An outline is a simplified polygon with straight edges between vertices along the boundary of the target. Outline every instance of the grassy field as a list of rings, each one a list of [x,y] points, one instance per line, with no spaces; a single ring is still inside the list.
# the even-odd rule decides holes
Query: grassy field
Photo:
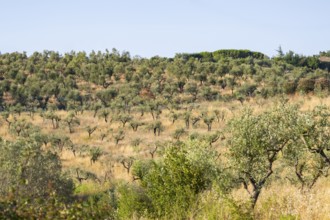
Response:
[[[154,121],[151,114],[145,113],[142,117],[139,112],[133,112],[132,115],[135,121],[139,121],[145,123],[134,132],[128,121],[124,128],[122,123],[116,120],[116,113],[111,112],[107,123],[99,114],[93,118],[93,112],[87,111],[75,115],[80,121],[80,125],[74,127],[74,132],[70,133],[67,125],[61,120],[59,128],[53,129],[51,120],[43,118],[38,112],[32,118],[26,113],[11,115],[8,121],[25,120],[41,128],[41,133],[69,137],[76,150],[75,155],[67,146],[59,153],[65,171],[69,172],[76,181],[76,195],[87,195],[102,191],[114,184],[122,181],[133,182],[133,176],[124,166],[139,159],[151,158],[153,153],[155,158],[162,153],[162,143],[169,141],[175,141],[173,135],[177,128],[185,128],[184,120],[180,116],[173,124],[170,110],[164,110],[158,120],[162,122],[163,130],[159,135],[154,135],[153,130],[147,127]],[[255,209],[256,219],[279,219],[282,215],[287,217],[282,219],[330,219],[330,180],[322,177],[310,191],[303,191],[293,185],[286,179],[280,178],[282,173],[276,173],[274,181],[263,190]],[[230,119],[237,116],[245,108],[251,108],[258,113],[275,105],[278,99],[262,99],[252,98],[242,104],[238,101],[224,102],[209,102],[199,103],[191,112],[193,117],[199,115],[203,112],[210,115],[214,115],[214,110],[220,110],[224,115],[223,119],[213,121],[211,132],[207,130],[207,126],[201,119],[195,126],[191,126],[181,138],[182,141],[195,133],[205,135],[212,134],[218,131],[222,132]],[[301,96],[289,96],[289,103],[295,103],[300,105],[302,110],[309,110],[320,104],[330,106],[330,97],[325,98],[305,95]],[[3,119],[0,131],[0,136],[9,141],[18,137],[10,130]],[[239,204],[248,200],[249,196],[243,187],[231,193],[234,199]],[[101,149],[101,155],[95,163],[91,162],[90,150],[82,151],[85,146]],[[226,141],[223,137],[212,145],[218,152],[222,153],[226,151]],[[116,145],[114,136],[120,132],[124,131],[124,138]],[[96,130],[90,137],[86,129],[87,126],[97,126]],[[97,178],[91,178],[78,182],[77,177],[88,177],[87,173],[91,173]],[[69,114],[64,111],[55,111],[56,115],[63,119]],[[44,148],[52,148],[49,142]],[[183,114],[182,109],[178,114]],[[275,165],[279,167],[280,163]]]

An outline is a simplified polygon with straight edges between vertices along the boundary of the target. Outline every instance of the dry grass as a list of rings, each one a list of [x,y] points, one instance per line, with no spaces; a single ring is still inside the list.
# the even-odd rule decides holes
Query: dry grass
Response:
[[[316,186],[312,190],[308,191],[302,191],[296,187],[288,183],[280,184],[274,183],[269,187],[262,192],[261,196],[256,208],[256,217],[259,219],[279,219],[282,217],[295,217],[296,219],[307,220],[311,220],[330,219],[330,184],[328,179],[321,179]]]
[[[154,148],[156,142],[173,141],[172,135],[176,129],[185,127],[183,119],[179,119],[173,124],[168,117],[170,113],[168,110],[164,110],[159,119],[165,128],[163,132],[159,136],[155,136],[151,130],[148,130],[146,126],[140,126],[136,132],[128,124],[123,128],[121,123],[114,121],[106,123],[103,118],[93,117],[93,112],[86,111],[82,114],[77,115],[80,121],[80,126],[74,127],[74,133],[70,134],[67,125],[61,122],[59,129],[53,129],[52,124],[50,120],[44,119],[37,114],[32,119],[24,112],[21,116],[15,115],[16,118],[23,118],[42,128],[42,132],[46,134],[56,134],[68,136],[74,144],[80,145],[87,145],[100,147],[105,154],[107,159],[112,158],[117,165],[116,158],[133,156],[131,157],[142,158],[150,157],[149,151]],[[203,112],[207,112],[211,115],[215,109],[226,112],[226,120],[218,122],[216,119],[212,125],[212,131],[222,130],[225,126],[226,121],[240,113],[242,109],[248,107],[253,109],[257,112],[262,111],[275,105],[278,99],[269,99],[265,100],[255,98],[245,102],[242,105],[239,101],[225,102],[203,102],[198,104],[198,108],[192,109],[192,115],[199,115]],[[102,162],[97,162],[91,166],[88,157],[73,157],[72,152],[66,151],[61,153],[64,167],[78,166],[84,169],[90,169],[98,175],[102,169],[97,164]],[[321,104],[330,105],[330,97],[324,98],[319,98],[315,96],[291,96],[289,102],[294,103],[301,103],[301,110],[306,110],[311,109],[315,106]],[[206,124],[201,119],[194,128],[192,125],[188,131],[188,135],[196,132],[202,134],[208,133]],[[7,124],[2,119],[1,124],[0,135],[5,139],[11,140],[18,137],[9,132]],[[134,119],[149,124],[153,121],[151,114],[147,113],[142,117],[137,113],[133,115]],[[121,129],[125,130],[125,138],[116,145],[113,135]],[[97,126],[96,130],[89,139],[86,129],[87,126]],[[136,147],[132,147],[132,141],[138,138],[142,140],[141,144]],[[68,113],[64,111],[59,111],[55,113],[64,119]],[[110,130],[109,134],[101,141],[101,133]],[[221,145],[219,140],[215,145],[216,147]],[[183,111],[179,111],[181,114]],[[110,114],[110,117],[114,116]]]
[[[81,120],[80,126],[75,127],[74,133],[70,134],[67,126],[62,121],[59,129],[53,129],[52,124],[50,120],[45,120],[37,114],[31,119],[25,112],[21,116],[15,115],[18,118],[23,118],[42,128],[42,132],[46,134],[58,134],[68,136],[74,144],[100,147],[104,153],[96,163],[91,164],[89,155],[83,157],[78,155],[75,157],[71,151],[65,149],[60,155],[63,163],[64,169],[77,168],[94,173],[101,179],[107,175],[113,181],[117,181],[121,179],[128,181],[132,181],[132,177],[119,161],[125,157],[133,157],[137,159],[151,158],[150,151],[155,148],[156,142],[173,141],[172,135],[176,129],[185,127],[184,121],[180,118],[173,124],[168,117],[170,113],[168,110],[164,110],[159,119],[163,124],[165,128],[160,136],[156,136],[144,126],[138,128],[138,131],[134,132],[127,122],[124,129],[121,123],[114,121],[106,123],[103,118],[93,117],[93,112],[85,112],[76,116]],[[278,219],[282,216],[294,216],[298,219],[330,219],[330,183],[328,179],[321,179],[310,193],[303,193],[293,186],[289,184],[273,184],[262,192],[261,196],[256,209],[256,217],[259,219]],[[192,114],[197,115],[206,111],[211,115],[215,109],[226,112],[226,120],[218,122],[215,120],[212,127],[212,131],[222,130],[225,126],[226,121],[239,114],[242,109],[249,107],[255,110],[256,112],[265,110],[276,104],[277,99],[263,99],[256,98],[248,100],[242,104],[238,101],[226,102],[202,102],[197,109],[193,109]],[[301,110],[309,110],[316,106],[321,104],[330,106],[330,97],[324,98],[306,95],[302,96],[297,95],[289,97],[289,102],[301,104]],[[2,138],[12,140],[18,137],[8,131],[8,127],[5,121],[1,120],[0,134]],[[104,184],[100,184],[90,181],[85,181],[87,185],[83,191],[93,191],[102,190],[106,188]],[[188,135],[197,132],[203,134],[207,134],[207,127],[201,119],[196,128],[191,127],[188,131]],[[149,124],[153,121],[151,115],[146,113],[142,118],[139,113],[134,113],[134,119]],[[238,200],[248,201],[248,194],[242,189],[233,193],[233,196]],[[117,132],[123,128],[125,132],[125,138],[116,145],[112,134]],[[92,126],[97,126],[97,129],[89,139],[86,129],[87,125]],[[220,151],[224,151],[224,144],[219,141],[213,145]],[[131,143],[138,138],[142,140],[141,144],[134,148]],[[101,140],[101,133],[110,129],[108,136]],[[55,112],[64,119],[68,113],[63,111]]]

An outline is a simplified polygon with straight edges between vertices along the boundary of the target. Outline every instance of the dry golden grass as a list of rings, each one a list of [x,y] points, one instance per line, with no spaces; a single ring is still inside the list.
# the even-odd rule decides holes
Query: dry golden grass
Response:
[[[114,178],[118,178],[121,171],[125,172],[125,169],[119,169],[123,166],[118,162],[118,158],[127,157],[144,158],[151,157],[149,151],[155,148],[155,142],[174,141],[172,135],[177,128],[185,128],[184,121],[180,118],[173,124],[169,117],[170,111],[164,110],[159,119],[165,128],[163,132],[159,136],[155,136],[151,130],[148,130],[146,126],[140,126],[136,132],[130,127],[129,123],[123,128],[121,123],[114,121],[106,123],[103,118],[97,117],[93,118],[93,112],[86,111],[82,114],[77,115],[80,121],[80,125],[74,128],[74,132],[70,134],[66,124],[62,120],[59,129],[53,129],[51,121],[43,118],[36,114],[31,119],[25,112],[21,116],[15,115],[16,118],[23,118],[40,127],[43,133],[48,134],[56,134],[68,136],[73,143],[79,145],[86,145],[100,147],[107,157],[112,159],[118,175],[114,175]],[[262,111],[275,105],[278,99],[266,99],[268,100],[254,98],[247,101],[242,104],[238,101],[226,102],[204,102],[198,103],[197,108],[192,109],[192,115],[200,115],[202,111],[212,115],[214,110],[225,111],[225,121],[219,121],[215,120],[212,126],[212,132],[222,130],[225,126],[226,121],[240,113],[242,109],[248,107],[254,109],[255,112]],[[99,175],[101,174],[102,169],[99,165],[105,156],[101,157],[100,162],[90,165],[89,157],[74,157],[71,151],[63,151],[61,156],[65,168],[76,166]],[[330,98],[319,98],[315,96],[309,96],[295,96],[289,97],[289,102],[294,103],[300,103],[302,110],[312,109],[314,106],[322,104],[330,105]],[[191,126],[184,138],[191,134],[196,132],[202,134],[208,133],[206,124],[201,119],[195,128]],[[11,140],[17,137],[9,132],[6,122],[2,120],[0,132],[1,137]],[[139,113],[134,113],[134,119],[149,124],[153,121],[151,114],[146,113],[142,118]],[[116,133],[121,129],[125,130],[125,138],[116,145],[112,134]],[[86,129],[87,126],[97,126],[96,130],[89,139]],[[138,138],[141,139],[141,144],[136,147],[132,147],[132,141]],[[55,113],[64,119],[68,113],[64,111],[58,111]],[[102,142],[101,138],[101,134],[109,130],[111,130]],[[222,146],[219,140],[214,146]],[[110,117],[114,116],[110,113]],[[10,120],[13,120],[12,115]]]
[[[261,196],[256,208],[256,215],[258,219],[280,219],[280,217],[288,216],[295,217],[302,220],[311,220],[330,219],[330,184],[328,179],[322,178],[324,179],[320,179],[316,186],[312,190],[308,191],[302,191],[296,187],[288,183],[280,184],[274,183],[269,187],[262,192]]]
[[[150,151],[154,150],[156,142],[173,141],[172,135],[176,129],[185,127],[184,121],[180,118],[173,124],[169,117],[170,111],[164,110],[159,119],[165,128],[163,132],[159,136],[155,136],[151,130],[148,130],[146,126],[140,126],[136,132],[130,127],[129,123],[123,128],[121,123],[114,121],[106,123],[103,118],[93,117],[93,112],[86,111],[82,114],[77,115],[80,121],[80,125],[74,128],[74,132],[70,134],[67,126],[62,120],[59,129],[53,129],[51,121],[43,118],[37,113],[32,120],[25,112],[20,116],[16,115],[14,116],[21,119],[24,118],[35,125],[40,127],[42,132],[46,134],[58,134],[68,136],[74,144],[79,146],[86,145],[93,146],[101,148],[104,153],[96,163],[91,164],[89,154],[83,157],[78,155],[75,157],[71,151],[65,149],[60,155],[64,169],[78,168],[95,174],[102,180],[106,176],[112,181],[117,181],[121,179],[128,181],[132,181],[132,177],[119,161],[125,157],[133,157],[137,159],[151,158]],[[288,183],[283,185],[279,184],[273,184],[263,191],[258,202],[256,209],[256,215],[258,219],[278,219],[282,216],[298,216],[298,219],[330,219],[330,184],[329,179],[321,179],[310,193],[301,193],[298,188]],[[218,122],[215,120],[212,126],[212,132],[222,130],[229,119],[240,114],[241,110],[247,107],[253,108],[256,112],[263,111],[275,105],[278,99],[266,99],[255,98],[245,101],[242,105],[239,101],[225,102],[206,102],[198,103],[199,107],[192,110],[192,115],[200,115],[202,111],[212,115],[214,110],[224,111],[226,114],[225,121]],[[302,110],[309,110],[316,106],[321,104],[330,106],[330,97],[325,98],[307,95],[303,96],[296,95],[289,97],[289,103],[299,103]],[[14,134],[9,132],[8,127],[5,121],[1,120],[0,134],[2,138],[12,140],[17,138]],[[201,119],[196,127],[190,127],[187,135],[182,139],[195,132],[203,134],[207,134],[207,127]],[[106,189],[104,183],[100,184],[92,181],[85,181],[87,185],[85,191],[94,191]],[[139,113],[133,113],[134,119],[149,124],[153,121],[151,114],[146,113],[142,118]],[[248,201],[248,195],[243,188],[233,193],[234,199]],[[121,129],[125,130],[125,138],[116,145],[112,134],[117,132]],[[89,138],[86,129],[87,126],[97,126],[97,130]],[[224,143],[223,144],[220,140],[213,145],[220,151],[225,151]],[[132,141],[138,138],[142,140],[141,145],[134,147],[132,145]],[[68,113],[64,111],[55,112],[63,119]],[[110,133],[101,141],[101,133],[110,130]],[[109,117],[113,116],[111,113]]]

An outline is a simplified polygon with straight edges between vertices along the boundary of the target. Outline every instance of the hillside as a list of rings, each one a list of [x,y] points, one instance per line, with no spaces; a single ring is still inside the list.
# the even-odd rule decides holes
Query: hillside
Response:
[[[328,57],[324,54],[307,57],[290,52],[270,59],[262,53],[245,50],[222,50],[189,54],[177,54],[174,58],[156,57],[149,58],[131,57],[129,52],[110,51],[86,53],[73,51],[62,55],[53,51],[36,52],[30,56],[24,53],[0,54],[1,153],[0,160],[0,170],[5,178],[0,180],[1,189],[0,214],[4,216],[51,218],[75,218],[113,219],[188,219],[222,218],[239,219],[326,219],[330,214],[328,170],[330,166],[329,137],[329,107],[330,75],[327,67]],[[30,207],[40,203],[40,211]],[[18,204],[13,209],[11,204]]]

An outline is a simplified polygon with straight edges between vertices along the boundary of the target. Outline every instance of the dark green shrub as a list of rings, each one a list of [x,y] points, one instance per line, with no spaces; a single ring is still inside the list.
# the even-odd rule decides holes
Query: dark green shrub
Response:
[[[245,96],[251,97],[254,96],[254,93],[257,88],[257,85],[253,84],[243,84],[245,85],[241,86],[237,92],[242,95]]]
[[[24,199],[28,198],[30,200],[45,198],[55,193],[57,196],[68,198],[73,192],[73,181],[64,177],[62,173],[61,168],[61,162],[57,154],[49,152],[44,152],[41,148],[41,144],[35,142],[19,140],[15,142],[1,141],[0,142],[0,171],[1,175],[0,182],[0,196],[6,196],[10,195],[14,198],[19,199]]]
[[[98,195],[95,195],[84,198],[78,198],[73,201],[65,203],[53,195],[46,199],[40,199],[37,204],[31,204],[28,200],[24,201],[9,199],[4,201],[0,201],[0,219],[110,219],[117,219],[116,208],[116,199],[113,193],[109,191],[109,193],[102,193]]]
[[[144,216],[148,215],[148,212],[152,212],[152,204],[150,199],[143,188],[137,185],[133,184],[124,184],[118,188],[119,197],[118,206],[118,215],[120,219],[127,219],[140,218]]]
[[[298,91],[306,93],[314,91],[315,84],[315,80],[313,79],[305,78],[301,78],[298,83],[297,90]]]
[[[284,92],[287,94],[294,94],[296,92],[297,84],[295,81],[286,81],[283,86]]]
[[[145,175],[141,181],[141,185],[146,191],[146,193],[152,202],[153,210],[150,210],[156,218],[158,217],[185,219],[191,208],[197,198],[197,195],[210,187],[217,176],[218,170],[215,160],[218,154],[215,151],[211,150],[209,144],[205,142],[195,141],[189,141],[185,143],[180,142],[175,145],[171,145],[166,148],[163,162],[153,163],[146,175]]]

